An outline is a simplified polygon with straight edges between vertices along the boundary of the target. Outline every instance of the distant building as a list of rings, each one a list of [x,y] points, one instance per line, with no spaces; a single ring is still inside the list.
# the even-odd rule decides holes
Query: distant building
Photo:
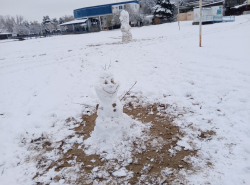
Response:
[[[180,3],[179,11],[180,9],[180,13],[186,13],[192,11],[193,11],[193,10],[195,6],[199,6],[200,1],[198,0],[189,0],[185,1],[185,3],[181,4]],[[202,3],[202,5],[205,5],[210,3],[212,1],[210,0],[203,0]]]
[[[75,20],[61,24],[62,30],[70,30],[74,32],[95,31],[106,29],[112,24],[117,24],[117,21],[119,21],[119,12],[123,10],[124,9],[128,9],[131,11],[135,12],[139,12],[140,6],[137,0],[132,0],[134,1],[127,1],[109,4],[105,4],[96,6],[86,7],[74,10],[74,16]]]
[[[231,15],[235,15],[250,14],[250,0],[239,0],[235,1],[231,0],[225,0],[224,6],[225,10],[225,15],[229,16]]]
[[[0,40],[7,39],[13,35],[10,33],[0,33]]]
[[[228,7],[232,7],[243,4],[243,3],[247,1],[245,0],[225,0],[225,7],[230,8]]]

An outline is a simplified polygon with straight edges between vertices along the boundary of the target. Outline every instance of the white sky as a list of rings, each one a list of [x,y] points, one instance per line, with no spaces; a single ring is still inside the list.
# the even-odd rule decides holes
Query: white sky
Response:
[[[84,7],[92,6],[111,3],[129,1],[127,0],[0,0],[0,15],[9,15],[13,16],[18,15],[23,15],[26,20],[31,21],[37,20],[39,22],[43,21],[42,20],[43,16],[47,15],[51,18],[58,18],[64,15],[73,15],[73,10],[76,9]]]

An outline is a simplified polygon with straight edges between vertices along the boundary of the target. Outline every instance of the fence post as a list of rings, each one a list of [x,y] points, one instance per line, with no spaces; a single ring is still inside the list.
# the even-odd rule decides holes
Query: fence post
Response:
[[[179,9],[179,0],[177,0],[178,2],[178,17],[177,15],[178,21],[179,29],[180,31],[180,23],[179,18],[180,20]]]
[[[202,41],[202,0],[200,0],[200,16],[199,29],[199,47],[201,47]]]

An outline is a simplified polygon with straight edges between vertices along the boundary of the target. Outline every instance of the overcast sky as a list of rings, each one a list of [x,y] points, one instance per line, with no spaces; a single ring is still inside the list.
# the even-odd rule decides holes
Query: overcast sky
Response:
[[[106,4],[118,2],[129,1],[127,0],[0,0],[0,15],[12,15],[10,16],[18,15],[22,15],[24,16],[26,20],[31,21],[37,20],[39,22],[43,21],[42,20],[43,16],[47,15],[51,18],[58,18],[64,15],[73,15],[73,10],[76,9],[84,7]]]

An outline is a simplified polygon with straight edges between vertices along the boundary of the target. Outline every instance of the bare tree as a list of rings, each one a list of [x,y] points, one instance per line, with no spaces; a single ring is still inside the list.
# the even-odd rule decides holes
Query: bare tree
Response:
[[[16,15],[15,24],[20,25],[24,22],[25,22],[24,17],[20,15]]]
[[[8,32],[13,32],[13,28],[15,24],[15,22],[14,18],[8,15],[6,16],[2,16],[0,21],[3,28]]]
[[[42,32],[42,28],[41,24],[40,24],[36,21],[32,21],[34,22],[30,22],[30,24],[29,29],[31,34],[38,34]]]
[[[2,21],[3,20],[3,16],[0,15],[0,33],[5,32],[5,28]]]
[[[13,33],[15,33],[21,35],[28,35],[30,32],[28,27],[27,27],[23,24],[20,25],[16,24],[13,28]]]
[[[113,19],[113,15],[107,15],[106,18],[106,24],[108,28],[109,26],[109,28],[113,26],[114,22]]]
[[[25,21],[23,16],[19,15],[17,15],[14,17],[7,15],[6,16],[2,16],[0,17],[0,21],[1,27],[7,31],[8,32],[12,33],[13,31],[14,26],[17,25],[22,25]]]
[[[60,16],[58,23],[59,21],[59,25],[60,24],[74,20],[74,17],[71,15],[66,15],[61,17]]]
[[[141,17],[139,11],[138,12],[134,6],[133,8],[134,4],[130,5],[132,4],[126,4],[125,8],[124,8],[129,14],[129,21],[134,23],[138,23],[136,22],[141,21]]]
[[[145,14],[149,15],[153,13],[152,7],[153,8],[156,4],[156,0],[139,0],[141,12],[141,14]]]

